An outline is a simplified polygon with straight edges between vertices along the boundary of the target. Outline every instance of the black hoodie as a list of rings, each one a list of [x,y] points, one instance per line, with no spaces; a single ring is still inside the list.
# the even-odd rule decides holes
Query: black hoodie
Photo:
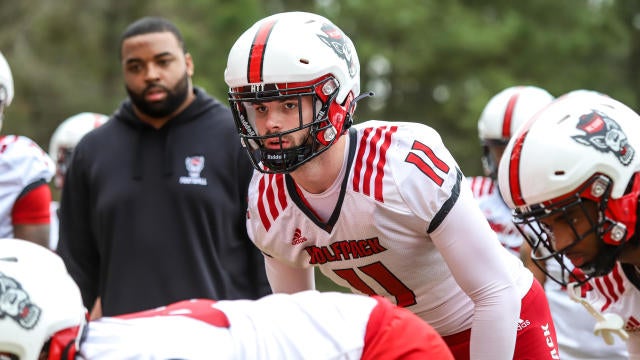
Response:
[[[247,236],[245,222],[247,189],[253,169],[239,141],[230,110],[200,89],[195,88],[196,99],[182,112],[158,130],[137,119],[130,100],[125,100],[108,122],[85,136],[77,146],[63,188],[60,209],[60,236],[58,251],[81,290],[84,304],[90,309],[97,296],[101,296],[103,315],[109,316],[147,309],[190,298],[236,299],[243,298],[255,299],[270,292],[264,269],[263,257]]]

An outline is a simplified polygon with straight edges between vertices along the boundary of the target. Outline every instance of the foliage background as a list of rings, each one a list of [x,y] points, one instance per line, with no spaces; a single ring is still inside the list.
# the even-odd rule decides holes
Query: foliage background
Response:
[[[378,96],[359,103],[357,121],[372,119],[423,122],[437,129],[467,176],[481,174],[480,147],[476,132],[476,122],[485,103],[502,88],[518,84],[542,86],[556,96],[577,88],[598,90],[621,100],[637,110],[640,100],[640,2],[633,0],[539,0],[535,1],[431,0],[154,0],[23,0],[19,1],[1,0],[0,5],[0,48],[12,67],[16,91],[14,102],[7,110],[2,132],[27,135],[47,150],[50,135],[59,123],[82,110],[110,114],[125,96],[119,61],[119,35],[129,23],[145,15],[164,16],[175,22],[182,31],[196,66],[194,81],[223,101],[227,96],[223,77],[227,52],[239,34],[258,19],[275,12],[297,10],[317,12],[330,18],[350,36],[356,45],[361,63],[363,90],[373,89]]]

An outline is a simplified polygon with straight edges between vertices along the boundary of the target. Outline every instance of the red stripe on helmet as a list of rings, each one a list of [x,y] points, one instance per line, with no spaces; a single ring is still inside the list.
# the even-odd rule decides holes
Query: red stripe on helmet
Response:
[[[520,94],[517,92],[512,95],[507,104],[507,107],[503,118],[502,135],[503,139],[509,139],[511,136],[511,127],[514,108]]]
[[[249,83],[259,83],[263,81],[262,75],[264,55],[266,48],[266,43],[272,30],[276,20],[272,20],[266,22],[261,25],[256,34],[250,49],[247,72],[247,78]]]
[[[526,136],[528,133],[528,129],[522,132],[516,139],[509,160],[509,167],[508,171],[509,181],[509,188],[514,205],[521,206],[525,204],[522,194],[522,190],[520,184],[520,164],[522,147]]]

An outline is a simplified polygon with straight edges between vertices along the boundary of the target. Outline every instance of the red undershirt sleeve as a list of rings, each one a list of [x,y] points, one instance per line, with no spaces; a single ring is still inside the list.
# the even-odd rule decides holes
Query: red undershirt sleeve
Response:
[[[47,183],[43,181],[35,183],[31,186],[28,186],[16,200],[12,210],[12,224],[46,224],[50,223],[50,205],[52,197],[50,189]]]

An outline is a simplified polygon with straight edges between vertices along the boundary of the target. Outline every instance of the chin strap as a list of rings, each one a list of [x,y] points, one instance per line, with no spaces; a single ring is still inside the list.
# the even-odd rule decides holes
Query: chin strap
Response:
[[[597,310],[587,301],[580,295],[580,287],[578,283],[572,282],[567,285],[567,291],[571,299],[576,302],[582,304],[585,308],[597,321],[594,327],[594,334],[603,338],[606,344],[613,345],[614,341],[613,334],[617,335],[622,341],[627,341],[629,337],[628,333],[624,329],[624,321],[618,314],[610,313],[603,314]]]

